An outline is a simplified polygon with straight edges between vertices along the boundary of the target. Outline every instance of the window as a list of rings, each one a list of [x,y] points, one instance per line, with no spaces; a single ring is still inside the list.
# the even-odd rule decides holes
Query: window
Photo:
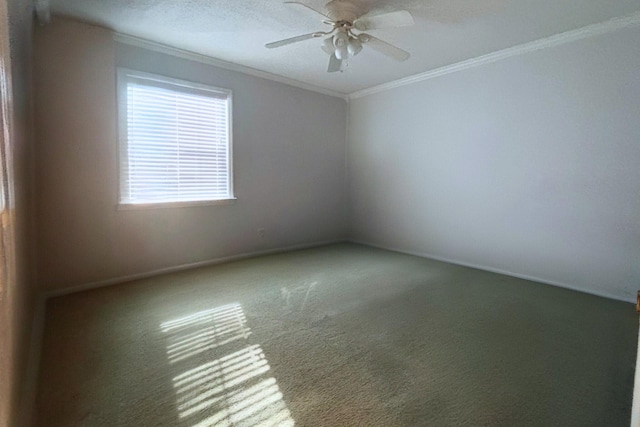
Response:
[[[231,91],[135,71],[118,69],[120,142],[119,150],[120,184],[120,205],[130,205],[210,203],[233,199],[231,149]]]

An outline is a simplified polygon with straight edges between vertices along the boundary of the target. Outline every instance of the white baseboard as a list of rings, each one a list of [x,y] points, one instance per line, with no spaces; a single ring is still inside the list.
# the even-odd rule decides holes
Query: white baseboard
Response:
[[[36,299],[33,321],[30,334],[27,365],[26,372],[20,399],[20,409],[18,417],[18,425],[24,427],[29,427],[33,425],[35,421],[36,398],[44,331],[46,308],[46,298],[44,294],[40,294]]]
[[[640,346],[638,346],[636,363],[634,383],[633,400],[631,414],[631,427],[636,427],[640,426]],[[640,343],[640,328],[639,330],[638,342]]]
[[[45,292],[45,298],[51,298],[103,287],[156,276],[185,270],[195,268],[208,266],[260,256],[311,248],[348,241],[345,239],[337,239],[332,240],[294,245],[284,247],[244,253],[185,264],[125,276],[121,276],[50,291]]]
[[[469,263],[454,259],[439,256],[424,252],[412,251],[378,244],[362,240],[350,238],[348,241],[354,243],[391,251],[420,257],[471,268],[513,277],[558,287],[618,301],[636,303],[635,299],[631,300],[603,292],[587,290],[576,286],[560,282],[552,281],[533,276],[516,273],[510,271]]]

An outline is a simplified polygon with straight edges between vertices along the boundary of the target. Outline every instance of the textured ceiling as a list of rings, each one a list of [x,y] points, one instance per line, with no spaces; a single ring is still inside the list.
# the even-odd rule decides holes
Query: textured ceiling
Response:
[[[329,28],[317,14],[298,5],[286,4],[279,0],[51,0],[53,14],[68,16],[107,27],[119,32],[268,72],[346,94],[492,52],[620,16],[640,11],[640,0],[358,0],[349,0],[372,14],[395,10],[406,9],[413,14],[416,25],[409,27],[369,31],[373,35],[409,51],[413,55],[406,62],[398,63],[366,48],[356,57],[351,59],[344,73],[326,73],[328,56],[319,49],[323,39],[313,39],[276,49],[265,49],[265,43]],[[323,8],[323,0],[306,0],[308,4]]]

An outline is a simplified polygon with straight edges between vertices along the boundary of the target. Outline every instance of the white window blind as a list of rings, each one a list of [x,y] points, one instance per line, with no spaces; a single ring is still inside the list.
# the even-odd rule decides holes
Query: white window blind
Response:
[[[120,149],[120,204],[144,204],[225,200],[232,198],[230,120],[231,91],[204,86],[199,84],[119,69],[121,138]]]

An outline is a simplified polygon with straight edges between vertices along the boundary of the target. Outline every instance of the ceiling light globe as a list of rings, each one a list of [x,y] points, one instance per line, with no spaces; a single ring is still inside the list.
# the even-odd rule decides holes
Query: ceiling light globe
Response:
[[[348,55],[348,51],[346,46],[344,46],[336,48],[335,53],[336,58],[340,60],[342,60],[347,59]]]
[[[328,37],[330,38],[326,38],[323,42],[323,44],[321,47],[323,51],[329,55],[333,54],[335,50],[335,48],[332,37]]]
[[[352,56],[356,56],[362,49],[362,43],[357,39],[351,39],[347,47],[348,53]]]
[[[333,41],[335,47],[337,48],[346,47],[349,42],[349,36],[344,32],[340,32],[334,36]]]

